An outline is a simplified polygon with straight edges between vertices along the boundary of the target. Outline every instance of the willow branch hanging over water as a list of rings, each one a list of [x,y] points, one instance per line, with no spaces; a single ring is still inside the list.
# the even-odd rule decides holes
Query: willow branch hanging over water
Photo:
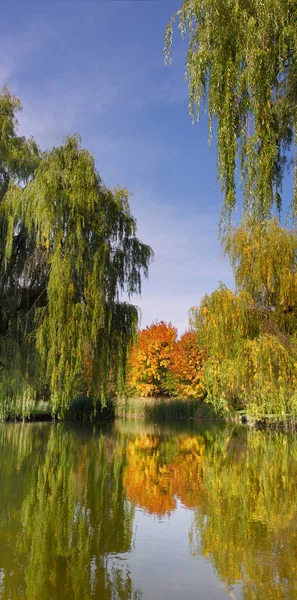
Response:
[[[136,236],[136,222],[130,211],[127,190],[119,188],[112,190],[105,187],[95,166],[94,156],[81,147],[80,136],[67,137],[62,146],[42,153],[35,146],[36,161],[28,176],[11,172],[6,168],[3,178],[4,188],[1,204],[1,220],[3,235],[1,241],[1,266],[3,278],[7,283],[2,295],[7,298],[8,292],[15,298],[15,308],[6,319],[1,320],[2,339],[12,338],[19,346],[28,367],[25,379],[30,378],[29,374],[34,354],[34,368],[41,382],[45,382],[50,392],[54,410],[63,411],[72,397],[81,390],[97,398],[99,393],[105,400],[111,362],[120,386],[124,381],[126,360],[130,344],[137,330],[138,308],[121,300],[121,294],[125,292],[129,295],[141,293],[141,275],[147,276],[152,252],[150,247],[140,242]],[[8,135],[8,156],[11,143],[16,141],[14,112],[21,107],[5,89],[0,98],[0,108],[8,106],[11,131]],[[27,154],[32,155],[31,144],[22,138]],[[3,132],[8,127],[0,122]],[[18,155],[13,162],[18,166]],[[38,387],[35,374],[34,385]]]
[[[281,197],[283,176],[294,143],[295,147],[294,169],[295,173],[294,196],[292,206],[295,215],[297,207],[296,160],[297,87],[297,3],[293,0],[184,0],[180,9],[173,16],[166,30],[165,47],[165,59],[171,63],[171,49],[174,23],[177,19],[183,37],[188,36],[189,42],[186,64],[186,76],[189,86],[189,106],[191,115],[199,118],[201,99],[207,108],[208,114],[210,138],[212,134],[213,120],[217,120],[218,164],[218,174],[221,180],[224,197],[223,219],[229,219],[236,204],[236,163],[239,162],[244,191],[244,211],[248,210],[258,218],[270,217],[273,209],[280,211],[282,202]]]

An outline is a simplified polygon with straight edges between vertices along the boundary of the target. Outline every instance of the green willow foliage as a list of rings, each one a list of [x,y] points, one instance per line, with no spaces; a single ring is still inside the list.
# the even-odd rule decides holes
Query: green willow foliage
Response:
[[[15,112],[21,108],[19,102],[4,89],[0,98],[0,113],[5,151],[3,155],[3,193],[0,206],[1,230],[1,258],[3,306],[0,325],[1,367],[5,367],[6,348],[8,344],[13,346],[12,354],[16,357],[10,395],[21,394],[27,386],[39,391],[43,388],[50,394],[53,410],[62,413],[73,396],[81,390],[96,399],[100,395],[105,401],[111,364],[119,386],[123,384],[129,346],[137,330],[138,312],[136,307],[119,299],[123,291],[129,295],[141,293],[141,275],[147,276],[152,250],[136,238],[136,222],[130,211],[127,190],[118,188],[112,191],[105,187],[96,168],[93,156],[82,147],[79,136],[68,137],[60,147],[41,153],[33,142],[16,137]],[[16,390],[13,384],[20,373],[23,384]],[[6,389],[4,397],[8,398],[10,393]]]
[[[236,285],[238,290],[246,290],[261,307],[267,311],[277,311],[277,318],[281,320],[285,331],[293,332],[297,329],[296,312],[297,284],[297,229],[288,230],[280,226],[274,218],[264,224],[259,223],[252,226],[246,225],[230,231],[223,240],[225,253],[229,256],[235,277]],[[279,312],[283,313],[283,318]]]
[[[30,306],[34,304],[39,294],[38,278],[32,272],[30,286],[24,287],[22,283],[22,273],[27,267],[27,261],[34,251],[33,240],[26,233],[23,224],[19,223],[14,233],[14,241],[9,261],[4,260],[7,237],[7,217],[2,209],[5,196],[12,181],[24,185],[31,180],[34,172],[40,161],[40,152],[37,145],[32,138],[28,140],[17,135],[17,125],[16,114],[21,108],[21,102],[4,87],[0,93],[0,250],[0,396],[1,400],[0,413],[1,418],[7,413],[8,408],[24,413],[28,412],[34,393],[31,386],[33,372],[33,350],[31,340],[28,336],[24,336],[21,332],[33,330],[33,313],[28,310]]]
[[[236,203],[236,185],[235,170],[238,159],[244,186],[244,209],[250,211],[258,218],[265,218],[270,215],[273,208],[280,210],[282,185],[285,167],[288,161],[288,151],[296,142],[297,108],[297,6],[294,0],[184,0],[180,9],[175,13],[166,30],[165,47],[165,59],[170,62],[174,21],[178,20],[182,36],[189,38],[186,66],[186,76],[189,86],[189,105],[192,118],[196,112],[199,120],[201,99],[207,106],[210,136],[213,128],[213,119],[217,119],[218,159],[218,174],[222,182],[222,190],[225,196],[223,217],[230,217]],[[295,214],[297,205],[296,167],[297,168],[296,154],[294,159],[295,179],[293,209]]]
[[[207,359],[205,365],[205,385],[208,401],[212,402],[218,409],[227,411],[234,407],[247,409],[250,414],[257,418],[272,416],[279,418],[296,417],[297,411],[297,268],[296,264],[297,242],[297,231],[283,229],[274,218],[261,225],[252,225],[247,221],[234,231],[230,231],[224,239],[225,252],[229,255],[234,271],[236,286],[235,293],[222,286],[209,296],[204,297],[199,308],[192,311],[191,325],[197,332],[198,345],[206,349]]]
[[[134,507],[127,501],[121,480],[125,459],[123,441],[118,437],[85,431],[77,433],[61,424],[52,428],[41,424],[30,426],[23,424],[8,424],[0,428],[0,444],[3,466],[0,476],[2,495],[0,503],[1,573],[1,598],[22,598],[30,600],[47,600],[72,598],[76,600],[88,600],[92,598],[132,600],[141,598],[141,591],[133,589],[130,573],[125,561],[117,560],[117,555],[130,552],[132,546]]]
[[[226,430],[214,435],[212,440],[208,439],[204,459],[204,492],[195,500],[199,508],[195,512],[190,539],[191,551],[193,555],[204,556],[210,561],[219,577],[225,584],[228,591],[232,590],[233,585],[242,581],[242,595],[245,600],[260,600],[265,597],[269,600],[293,600],[297,595],[296,573],[296,537],[297,533],[296,492],[296,473],[297,447],[295,437],[276,433],[266,433],[243,429],[235,429],[226,436]]]

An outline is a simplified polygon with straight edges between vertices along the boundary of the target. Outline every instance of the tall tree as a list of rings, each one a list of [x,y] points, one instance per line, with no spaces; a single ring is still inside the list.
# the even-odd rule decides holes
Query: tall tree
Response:
[[[79,136],[68,137],[63,145],[48,152],[36,153],[38,160],[27,174],[24,170],[22,156],[32,155],[31,147],[14,135],[14,111],[20,106],[14,98],[5,90],[2,99],[4,107],[8,104],[9,110],[3,129],[11,131],[6,144],[9,162],[4,172],[5,192],[1,201],[2,237],[1,269],[3,273],[3,293],[7,296],[7,285],[14,299],[14,310],[10,313],[3,331],[3,339],[10,338],[19,345],[25,368],[34,366],[34,386],[38,388],[38,379],[49,387],[54,410],[62,411],[76,392],[83,389],[94,397],[105,396],[111,360],[121,385],[124,375],[129,345],[137,331],[138,316],[137,307],[121,301],[121,293],[125,291],[129,295],[141,292],[141,274],[147,275],[152,252],[150,247],[140,242],[136,236],[136,222],[130,211],[127,190],[119,188],[110,190],[104,185],[95,166],[95,159],[88,151],[82,148]],[[10,173],[11,156],[10,147],[21,146],[22,142],[25,148],[20,157],[16,156],[16,172]],[[86,349],[88,354],[88,370],[84,369]]]
[[[169,394],[171,390],[170,379],[170,368],[177,335],[177,329],[170,323],[161,322],[156,322],[139,332],[138,338],[132,349],[128,381],[128,383],[131,389],[142,396],[159,396]]]
[[[273,209],[280,210],[283,177],[293,143],[296,147],[297,101],[297,5],[295,0],[183,0],[182,6],[173,16],[166,30],[165,47],[165,58],[170,62],[174,21],[178,20],[182,36],[188,36],[189,42],[186,65],[186,75],[189,86],[190,110],[193,119],[195,111],[199,120],[201,99],[207,106],[210,136],[213,128],[213,119],[217,119],[218,159],[218,173],[221,180],[224,197],[223,217],[230,217],[236,203],[236,165],[239,160],[244,187],[244,210],[252,212],[256,219],[269,217]],[[297,209],[297,186],[296,181],[297,161],[296,152],[293,160],[295,172],[294,197],[292,204],[294,215]]]
[[[234,271],[237,290],[234,292],[222,286],[210,295],[203,298],[199,309],[192,310],[191,323],[197,334],[197,343],[199,348],[205,348],[207,359],[205,365],[205,384],[209,400],[219,407],[229,408],[233,405],[244,408],[257,417],[272,415],[283,418],[296,415],[297,407],[297,347],[296,343],[297,323],[297,310],[296,299],[297,283],[296,262],[297,238],[295,229],[289,231],[279,225],[273,218],[263,224],[257,224],[251,227],[249,222],[245,222],[235,230],[230,230],[224,240],[225,250],[230,256]]]
[[[4,401],[4,405],[11,405],[16,399],[18,404],[22,403],[22,410],[25,411],[26,393],[32,395],[28,381],[30,374],[32,362],[27,360],[31,354],[32,346],[30,338],[24,344],[24,327],[28,333],[32,325],[32,314],[28,309],[37,301],[42,283],[44,267],[41,263],[37,266],[33,237],[26,234],[24,226],[20,221],[15,229],[11,243],[10,257],[5,259],[8,220],[4,208],[4,198],[11,184],[25,186],[32,178],[41,158],[39,149],[35,141],[31,138],[27,140],[17,134],[18,123],[16,115],[22,108],[21,102],[4,86],[0,92],[0,256],[0,371],[1,375],[0,396]],[[29,268],[31,274],[30,285],[23,287],[22,273]],[[13,389],[13,401],[11,397]]]

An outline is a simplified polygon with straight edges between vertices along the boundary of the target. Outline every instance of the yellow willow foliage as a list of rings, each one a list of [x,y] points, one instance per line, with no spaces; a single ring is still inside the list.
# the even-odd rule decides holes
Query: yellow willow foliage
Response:
[[[190,539],[192,553],[206,556],[215,568],[221,580],[225,582],[227,589],[231,588],[233,583],[241,581],[243,585],[243,596],[245,600],[295,600],[297,593],[296,574],[297,570],[296,555],[297,531],[297,493],[296,482],[297,448],[296,439],[282,434],[272,433],[268,434],[240,429],[227,438],[225,433],[216,437],[204,455],[204,480],[206,492],[202,497],[194,519]]]
[[[278,312],[286,313],[296,309],[297,287],[297,233],[295,229],[288,230],[280,226],[276,219],[272,219],[265,222],[252,223],[247,221],[237,228],[230,231],[224,239],[224,251],[230,258],[234,273],[237,289],[250,293],[254,300],[267,309],[278,309]],[[296,315],[294,321],[291,325],[297,326]]]
[[[235,276],[236,292],[229,290],[222,285],[209,296],[204,297],[199,308],[191,310],[190,318],[192,329],[196,330],[198,347],[205,349],[207,358],[204,368],[207,400],[220,409],[228,411],[232,407],[247,409],[250,415],[259,418],[270,415],[279,418],[296,417],[297,380],[296,376],[297,354],[297,234],[295,230],[289,231],[279,225],[274,218],[264,223],[245,221],[241,226],[227,234],[224,239],[224,251],[230,256]]]
[[[236,363],[236,369],[240,374],[240,380],[237,385],[242,387],[240,396],[251,414],[259,418],[264,414],[272,414],[282,418],[289,417],[296,418],[297,412],[297,355],[296,348],[286,347],[274,336],[265,334],[253,340],[246,340],[241,347]]]
[[[242,291],[237,295],[222,285],[218,289],[209,296],[205,294],[198,309],[192,308],[191,325],[197,332],[199,348],[206,348],[207,354],[211,353],[219,360],[234,354],[242,339],[248,336],[251,337],[258,335],[260,328],[260,316],[256,306],[248,292]]]
[[[229,410],[233,405],[246,408],[249,414],[256,418],[271,416],[278,418],[296,418],[297,412],[297,352],[285,347],[275,336],[263,335],[251,340],[243,340],[236,356],[222,359],[218,359],[211,355],[207,361],[205,368],[205,384],[210,398],[217,408]]]

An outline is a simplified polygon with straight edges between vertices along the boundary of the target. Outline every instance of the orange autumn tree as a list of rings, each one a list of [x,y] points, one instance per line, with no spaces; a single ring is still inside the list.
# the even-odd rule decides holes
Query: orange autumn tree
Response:
[[[139,332],[138,341],[132,349],[128,379],[128,387],[141,396],[155,396],[168,395],[170,386],[169,381],[170,372],[169,371],[175,346],[177,334],[177,329],[170,323],[166,324],[164,321],[156,322]]]
[[[181,339],[176,342],[171,359],[171,363],[169,369],[172,374],[172,394],[184,397],[204,397],[204,375],[203,366],[205,359],[205,352],[198,349],[197,342],[197,338],[196,333],[189,331],[182,335]]]

